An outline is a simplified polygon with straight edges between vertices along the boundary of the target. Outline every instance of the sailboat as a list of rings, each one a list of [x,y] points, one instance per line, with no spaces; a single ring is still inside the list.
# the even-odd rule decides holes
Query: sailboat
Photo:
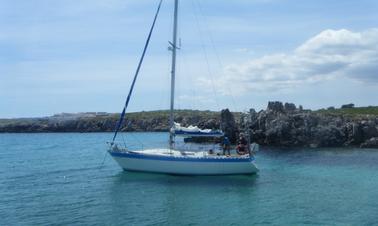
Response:
[[[176,136],[197,137],[195,136],[206,137],[220,137],[224,136],[223,132],[219,130],[200,129],[197,127],[184,127],[179,124],[174,122],[174,103],[176,67],[177,33],[178,7],[179,1],[174,0],[173,38],[169,48],[172,53],[171,76],[170,106],[169,125],[169,143],[167,148],[136,150],[131,150],[116,143],[115,139],[119,131],[124,120],[127,107],[140,69],[149,43],[162,2],[162,0],[160,0],[157,10],[138,65],[127,97],[126,102],[115,129],[115,132],[112,140],[109,144],[108,152],[120,166],[127,171],[133,171],[170,174],[185,175],[222,175],[245,174],[252,174],[258,172],[258,168],[255,164],[255,158],[253,153],[258,150],[258,144],[249,149],[249,153],[242,155],[221,155],[206,151],[193,150],[189,151],[180,149],[175,145],[175,140]]]

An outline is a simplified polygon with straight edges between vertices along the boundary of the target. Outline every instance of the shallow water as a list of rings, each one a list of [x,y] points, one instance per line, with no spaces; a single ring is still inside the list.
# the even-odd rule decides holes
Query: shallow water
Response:
[[[163,175],[123,172],[111,158],[105,155],[106,146],[105,142],[113,135],[109,133],[59,133],[57,134],[0,134],[0,225],[149,225],[153,224],[176,225],[250,225],[254,224],[271,225],[378,225],[378,150],[350,149],[280,149],[262,148],[256,157],[260,171],[257,175],[247,176],[226,176],[200,177]],[[167,137],[166,133],[133,133],[123,137],[127,142],[137,146],[142,143],[147,147],[165,147]],[[105,156],[105,163],[100,166]]]

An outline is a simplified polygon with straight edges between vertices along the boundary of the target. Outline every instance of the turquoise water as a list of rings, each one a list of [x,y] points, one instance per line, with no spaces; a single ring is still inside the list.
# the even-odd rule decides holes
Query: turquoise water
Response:
[[[170,225],[305,225],[378,225],[378,150],[348,149],[307,149],[285,150],[264,148],[257,154],[257,162],[261,171],[258,175],[250,176],[200,177],[159,175],[123,172],[108,155],[102,168],[100,167],[104,157],[106,147],[105,143],[113,135],[109,133],[93,133],[89,134],[69,133],[66,134],[0,134],[0,225]],[[161,147],[165,145],[167,137],[165,133],[135,133],[125,138],[136,145],[141,142],[152,147]]]

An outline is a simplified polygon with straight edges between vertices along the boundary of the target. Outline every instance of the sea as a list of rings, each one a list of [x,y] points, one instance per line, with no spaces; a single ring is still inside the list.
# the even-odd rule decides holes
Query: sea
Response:
[[[343,148],[301,149],[261,147],[256,156],[256,162],[260,170],[258,174],[246,176],[182,176],[140,173],[123,171],[106,152],[107,147],[106,142],[112,138],[112,133],[40,133],[36,134],[0,134],[0,225],[378,225],[378,149]],[[167,133],[122,133],[119,140],[128,144],[130,148],[167,147]]]

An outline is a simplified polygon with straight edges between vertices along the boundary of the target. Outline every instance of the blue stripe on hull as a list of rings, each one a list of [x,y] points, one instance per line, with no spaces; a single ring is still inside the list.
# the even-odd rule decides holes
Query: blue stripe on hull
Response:
[[[208,158],[204,157],[200,158],[190,157],[181,157],[167,156],[149,155],[136,153],[126,152],[122,153],[118,152],[109,152],[112,156],[117,157],[131,158],[140,159],[153,160],[170,161],[174,161],[195,162],[221,162],[225,163],[230,162],[251,162],[255,159],[253,157],[251,158],[234,158],[230,157],[224,158]]]
[[[123,170],[128,172],[139,173],[159,174],[167,175],[180,176],[220,176],[241,175],[246,175],[244,176],[255,174],[257,174],[258,170],[254,171],[255,172],[235,173],[223,173],[219,174],[209,173],[206,174],[202,173],[183,173],[165,172],[150,171],[142,170],[135,170],[124,168],[122,167]]]

